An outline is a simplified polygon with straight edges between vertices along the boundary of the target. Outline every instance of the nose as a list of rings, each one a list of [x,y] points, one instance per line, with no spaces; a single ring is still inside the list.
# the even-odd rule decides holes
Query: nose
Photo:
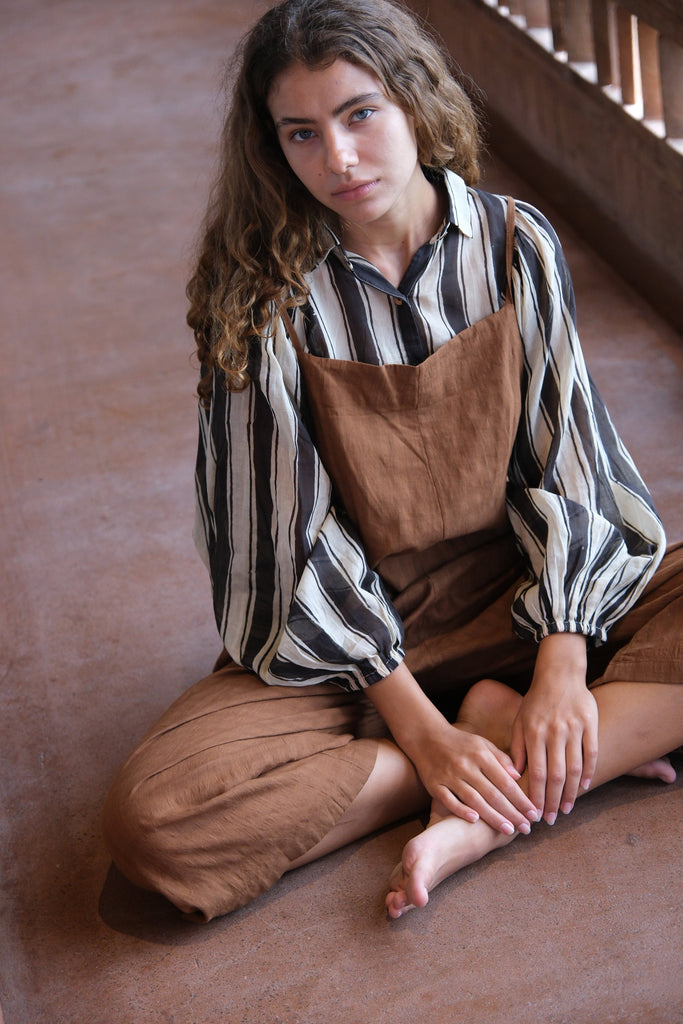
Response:
[[[326,142],[325,156],[327,170],[335,174],[343,174],[358,164],[358,155],[346,132],[340,129],[330,130]]]

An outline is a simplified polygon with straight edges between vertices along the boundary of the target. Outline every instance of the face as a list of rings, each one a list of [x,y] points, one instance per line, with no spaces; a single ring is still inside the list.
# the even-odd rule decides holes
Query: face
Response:
[[[425,182],[419,163],[413,122],[386,94],[379,80],[372,72],[339,59],[327,68],[311,70],[299,64],[289,67],[276,78],[267,101],[284,154],[293,171],[312,195],[346,224],[365,228],[405,216]]]

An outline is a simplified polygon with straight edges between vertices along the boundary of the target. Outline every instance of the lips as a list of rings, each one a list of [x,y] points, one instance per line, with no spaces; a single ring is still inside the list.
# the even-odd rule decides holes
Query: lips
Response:
[[[335,199],[346,201],[352,201],[364,198],[375,188],[378,183],[376,179],[368,182],[348,183],[341,187],[332,194]]]

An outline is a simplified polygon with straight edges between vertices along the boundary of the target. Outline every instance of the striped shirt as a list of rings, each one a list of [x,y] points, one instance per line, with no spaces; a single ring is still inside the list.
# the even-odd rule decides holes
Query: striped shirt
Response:
[[[216,373],[211,408],[199,412],[195,541],[211,575],[216,622],[229,656],[270,684],[303,685],[329,681],[353,691],[387,676],[403,659],[403,626],[377,573],[370,568],[356,531],[332,500],[331,484],[312,441],[295,351],[279,320],[271,333],[254,344],[250,386],[241,393],[227,393]],[[665,537],[649,495],[587,372],[576,333],[573,288],[559,241],[545,218],[533,206],[516,204],[512,294],[523,346],[522,414],[508,473],[508,515],[528,566],[528,577],[517,593],[510,613],[518,634],[538,640],[554,632],[576,632],[603,643],[610,627],[636,601],[664,553]],[[391,285],[369,262],[334,243],[325,259],[308,275],[309,300],[294,322],[314,355],[375,364],[421,362],[460,331],[498,310],[506,298],[505,199],[466,186],[456,174],[445,172],[450,211],[439,233],[416,252],[398,288]]]

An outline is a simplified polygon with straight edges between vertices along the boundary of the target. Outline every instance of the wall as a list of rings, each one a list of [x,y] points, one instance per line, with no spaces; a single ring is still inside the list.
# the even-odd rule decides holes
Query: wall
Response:
[[[485,94],[489,145],[555,206],[617,271],[643,294],[679,328],[683,328],[683,156],[633,118],[609,97],[480,0],[434,0],[430,5],[414,0],[413,6],[430,21],[445,42],[464,73],[472,77]]]

